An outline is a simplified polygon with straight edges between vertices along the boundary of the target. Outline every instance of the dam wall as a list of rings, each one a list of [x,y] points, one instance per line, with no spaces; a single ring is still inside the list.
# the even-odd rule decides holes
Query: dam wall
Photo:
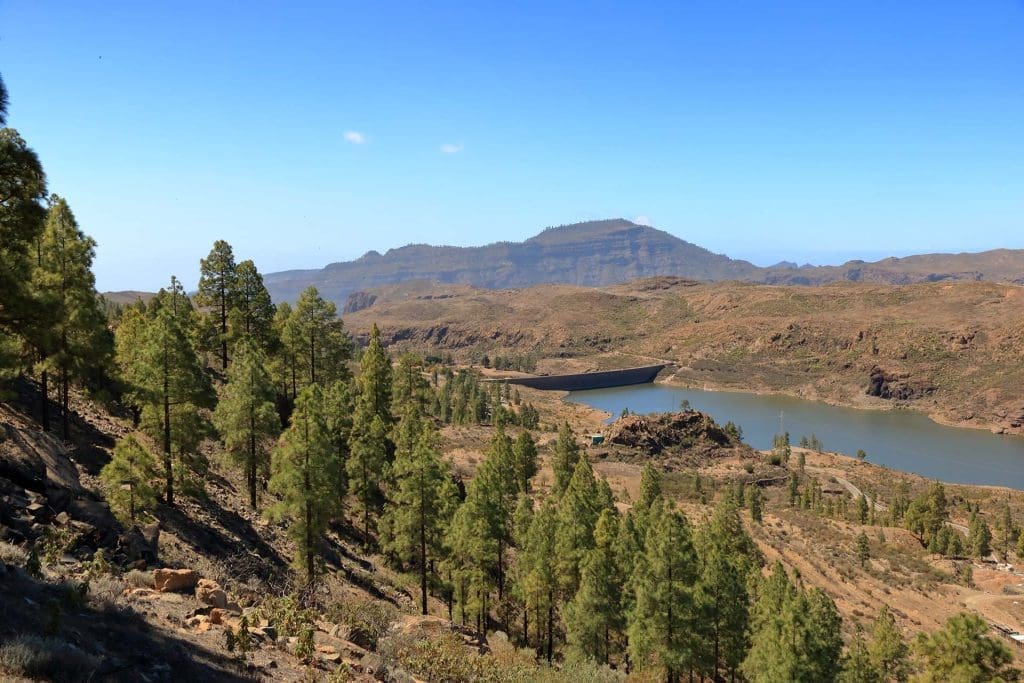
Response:
[[[666,364],[624,369],[572,374],[508,378],[501,381],[537,389],[546,390],[578,391],[648,383],[652,382]]]

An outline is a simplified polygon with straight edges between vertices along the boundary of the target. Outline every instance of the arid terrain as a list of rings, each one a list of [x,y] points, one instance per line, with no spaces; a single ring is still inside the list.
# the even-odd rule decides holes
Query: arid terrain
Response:
[[[661,362],[673,364],[661,380],[697,387],[781,393],[850,406],[877,409],[906,408],[922,412],[943,423],[1021,434],[1024,419],[1024,400],[1018,388],[1024,384],[1024,289],[1016,285],[974,282],[942,282],[900,286],[846,283],[812,287],[767,286],[738,283],[702,283],[662,276],[599,289],[549,284],[522,290],[487,291],[466,286],[413,283],[372,290],[372,305],[344,316],[347,327],[362,335],[376,322],[390,344],[429,353],[451,353],[463,361],[481,364],[483,357],[530,358],[541,373],[586,371]]]

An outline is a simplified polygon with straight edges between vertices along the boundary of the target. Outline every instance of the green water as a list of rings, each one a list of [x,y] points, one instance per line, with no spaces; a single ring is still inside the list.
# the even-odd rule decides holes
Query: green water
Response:
[[[952,483],[999,485],[1024,490],[1024,437],[996,435],[986,431],[949,427],[936,424],[923,415],[904,411],[873,411],[844,408],[783,396],[695,390],[655,384],[572,392],[566,400],[590,405],[619,416],[624,408],[637,413],[675,411],[685,398],[696,409],[708,413],[721,424],[731,420],[742,427],[745,441],[757,449],[769,449],[773,436],[780,432],[780,414],[783,428],[788,431],[795,445],[803,435],[815,434],[827,450],[853,455],[860,449],[866,451],[868,462]]]

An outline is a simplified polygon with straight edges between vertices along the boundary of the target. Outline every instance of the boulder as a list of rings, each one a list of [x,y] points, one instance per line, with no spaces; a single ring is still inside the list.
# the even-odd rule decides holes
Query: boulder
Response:
[[[208,617],[211,624],[219,625],[223,623],[224,610],[220,608],[215,608],[210,611],[210,613]]]
[[[155,589],[160,592],[165,592],[184,591],[193,589],[197,584],[200,578],[198,572],[188,569],[157,569],[153,571],[154,583]]]
[[[202,603],[223,609],[227,607],[228,600],[225,591],[220,587],[218,583],[212,580],[203,578],[198,580],[195,591],[196,598]]]
[[[130,563],[142,560],[148,564],[154,564],[158,560],[155,542],[146,537],[146,533],[137,526],[128,530],[118,538],[118,549],[123,552]],[[157,524],[156,536],[159,532]]]

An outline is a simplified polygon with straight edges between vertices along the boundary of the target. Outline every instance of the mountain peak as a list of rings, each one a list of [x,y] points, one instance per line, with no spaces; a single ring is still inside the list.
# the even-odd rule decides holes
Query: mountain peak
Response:
[[[550,283],[597,286],[613,284],[641,277],[672,275],[703,280],[750,278],[758,269],[745,261],[736,261],[701,248],[663,231],[622,218],[613,218],[550,227],[523,242],[499,242],[479,247],[448,247],[417,244],[388,250],[384,255],[372,250],[355,261],[334,263],[323,269],[268,274],[264,279],[275,300],[294,300],[305,286],[315,285],[325,297],[343,304],[351,293],[376,286],[414,280],[467,284],[487,288],[515,288]]]

